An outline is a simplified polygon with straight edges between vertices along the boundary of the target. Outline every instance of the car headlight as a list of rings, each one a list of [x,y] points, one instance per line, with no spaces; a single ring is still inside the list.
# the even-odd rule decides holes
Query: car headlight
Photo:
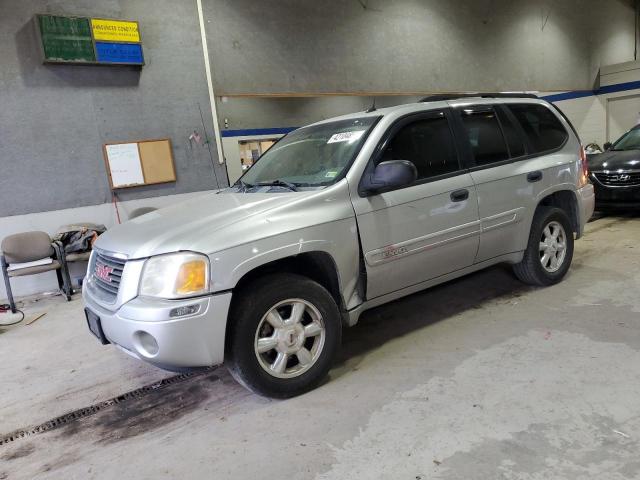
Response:
[[[204,294],[209,291],[209,259],[205,255],[189,252],[160,255],[148,259],[145,263],[142,273],[139,291],[139,295],[169,299],[174,299]]]

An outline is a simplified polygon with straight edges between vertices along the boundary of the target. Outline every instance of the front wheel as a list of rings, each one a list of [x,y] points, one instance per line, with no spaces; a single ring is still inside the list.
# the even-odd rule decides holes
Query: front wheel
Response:
[[[265,277],[244,287],[242,295],[234,305],[230,319],[226,360],[229,371],[237,381],[252,391],[265,396],[284,398],[298,395],[315,387],[328,373],[341,339],[341,322],[339,310],[334,300],[327,290],[317,283],[307,278],[291,274],[278,274]]]
[[[532,224],[527,248],[522,261],[513,268],[515,274],[522,282],[533,285],[545,286],[557,283],[566,275],[572,260],[574,245],[574,238],[570,220],[565,211],[558,208],[548,207],[542,207],[536,211]]]

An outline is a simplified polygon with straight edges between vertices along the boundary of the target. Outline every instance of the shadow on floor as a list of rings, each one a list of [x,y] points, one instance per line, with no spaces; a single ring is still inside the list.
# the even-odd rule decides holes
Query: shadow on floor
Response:
[[[483,303],[500,298],[509,299],[518,297],[534,288],[523,284],[516,279],[507,265],[500,265],[443,284],[364,312],[355,328],[344,329],[342,348],[335,366],[340,366],[350,359],[365,354],[378,348],[388,342],[438,322],[446,320],[469,310],[483,308]]]

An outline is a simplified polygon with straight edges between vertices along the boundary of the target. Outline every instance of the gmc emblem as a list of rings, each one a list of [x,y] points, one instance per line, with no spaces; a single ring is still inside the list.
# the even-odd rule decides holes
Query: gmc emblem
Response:
[[[113,270],[113,268],[106,265],[96,265],[94,275],[102,280],[110,283],[112,280],[110,275]]]

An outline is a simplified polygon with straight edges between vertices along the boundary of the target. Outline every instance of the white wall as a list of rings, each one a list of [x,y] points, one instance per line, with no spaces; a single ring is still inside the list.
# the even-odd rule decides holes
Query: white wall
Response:
[[[99,205],[13,216],[0,218],[0,239],[15,233],[37,230],[53,235],[62,225],[85,222],[104,224],[108,229],[117,223],[115,208],[111,202]],[[25,277],[12,278],[11,283],[14,297],[28,295],[40,292],[57,290],[57,281],[55,272],[47,272],[42,274]],[[196,196],[202,195],[208,192],[195,192],[189,193],[127,201],[118,203],[121,221],[126,221],[133,210],[143,207],[149,207],[162,208]],[[72,279],[83,276],[86,264],[72,264],[71,275]],[[0,299],[6,298],[4,282],[0,281]]]
[[[611,93],[602,93],[581,98],[555,102],[570,119],[576,128],[584,145],[595,141],[601,146],[607,141],[614,141],[618,135],[617,129],[608,133],[607,116],[608,103],[612,99],[619,99],[623,97],[631,97],[640,93],[640,89],[625,90]],[[625,62],[623,63],[601,67],[600,72],[600,87],[606,92],[607,88],[624,83],[640,81],[640,62]],[[625,128],[630,128],[635,125],[631,124]]]

